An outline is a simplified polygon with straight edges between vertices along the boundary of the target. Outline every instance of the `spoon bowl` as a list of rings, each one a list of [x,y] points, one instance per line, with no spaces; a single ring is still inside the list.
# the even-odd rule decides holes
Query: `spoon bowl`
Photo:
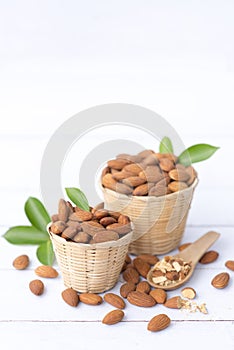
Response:
[[[169,290],[173,290],[178,288],[180,287],[188,281],[191,277],[198,262],[203,255],[212,244],[220,237],[219,233],[213,231],[209,231],[185,249],[179,253],[173,256],[175,258],[180,258],[187,262],[191,262],[191,268],[189,272],[185,278],[173,284],[165,286],[162,286],[158,284],[155,284],[152,279],[152,273],[154,269],[154,267],[148,272],[147,277],[148,283],[152,286],[159,289]]]

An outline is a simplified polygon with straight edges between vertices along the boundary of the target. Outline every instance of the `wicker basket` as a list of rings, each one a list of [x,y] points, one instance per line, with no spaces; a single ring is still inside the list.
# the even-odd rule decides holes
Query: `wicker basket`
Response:
[[[117,283],[132,237],[132,232],[129,233],[116,241],[107,242],[95,244],[85,244],[68,241],[54,234],[49,231],[50,223],[48,226],[48,231],[50,235],[57,261],[62,274],[63,280],[66,287],[70,287],[79,292],[87,292],[100,293],[110,289]]]
[[[192,185],[186,189],[178,192],[159,197],[147,196],[127,196],[102,187],[103,193],[104,195],[105,207],[110,210],[122,212],[130,217],[134,225],[133,235],[140,238],[133,241],[130,245],[129,252],[136,255],[147,253],[150,254],[164,254],[176,248],[182,239],[189,210],[193,196],[194,191],[198,182],[197,178]]]

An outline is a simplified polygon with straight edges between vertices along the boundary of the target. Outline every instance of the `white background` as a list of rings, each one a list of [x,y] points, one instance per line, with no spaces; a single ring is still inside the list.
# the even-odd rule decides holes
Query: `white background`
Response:
[[[18,0],[0,1],[0,114],[1,118],[0,139],[1,165],[0,180],[2,234],[8,226],[27,222],[23,212],[23,205],[29,195],[40,196],[40,162],[48,140],[55,130],[70,117],[83,109],[104,103],[119,102],[137,104],[153,110],[166,119],[178,132],[186,146],[202,142],[222,147],[211,159],[196,166],[200,179],[189,218],[189,227],[194,226],[203,232],[207,226],[222,230],[225,225],[231,235],[234,227],[233,204],[234,186],[233,182],[234,110],[233,98],[234,94],[234,2],[230,0],[187,0],[145,1],[133,0],[105,1]]]

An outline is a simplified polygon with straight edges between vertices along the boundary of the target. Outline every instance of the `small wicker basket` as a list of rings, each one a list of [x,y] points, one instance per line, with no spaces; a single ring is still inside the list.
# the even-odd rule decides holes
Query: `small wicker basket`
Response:
[[[195,179],[194,183],[189,187],[181,191],[159,197],[149,196],[129,196],[101,187],[104,195],[105,207],[109,210],[118,211],[129,216],[134,224],[133,236],[140,237],[132,242],[129,248],[129,252],[136,255],[143,254],[165,254],[177,247],[182,239],[188,214],[195,189],[199,180]]]
[[[84,292],[101,293],[114,287],[118,280],[132,237],[132,231],[118,240],[114,241],[95,244],[86,244],[67,241],[59,236],[52,233],[49,228],[51,224],[49,224],[48,229],[58,264],[66,287],[70,287],[79,292]]]

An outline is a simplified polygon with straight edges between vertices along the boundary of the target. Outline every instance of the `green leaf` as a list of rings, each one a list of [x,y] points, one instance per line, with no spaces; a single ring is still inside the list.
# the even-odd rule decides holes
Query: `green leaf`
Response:
[[[53,265],[54,259],[54,255],[53,248],[52,244],[50,240],[49,240],[46,242],[41,244],[38,248],[36,253],[37,255],[38,260],[44,265]]]
[[[87,211],[90,211],[89,204],[87,199],[85,195],[80,189],[76,188],[72,187],[74,188],[65,188],[67,195],[74,204],[80,208]]]
[[[49,238],[48,233],[41,231],[38,230],[34,227],[30,226],[14,226],[16,227],[11,227],[3,236],[9,243],[16,244],[28,244],[35,245],[40,244],[47,241]]]
[[[184,164],[182,165],[188,166],[192,163],[203,161],[211,157],[219,148],[219,147],[212,146],[208,144],[197,144],[190,147],[181,153],[179,157],[179,163]]]
[[[25,212],[29,220],[33,226],[39,230],[47,232],[46,229],[47,224],[51,221],[50,217],[47,211],[44,206],[38,199],[33,197],[29,197],[25,204]]]
[[[169,153],[173,154],[174,150],[173,152],[173,146],[171,140],[167,137],[165,137],[161,140],[159,148],[160,153]]]

